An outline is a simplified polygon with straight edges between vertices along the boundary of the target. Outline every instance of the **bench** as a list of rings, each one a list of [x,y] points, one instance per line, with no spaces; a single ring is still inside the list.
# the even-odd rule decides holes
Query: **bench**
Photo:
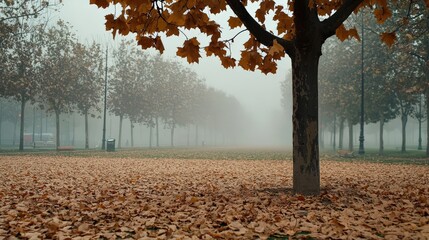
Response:
[[[338,150],[337,153],[338,156],[344,158],[352,158],[356,157],[356,156],[354,151],[342,150]]]
[[[70,151],[74,150],[74,146],[59,146],[57,149],[57,151]]]

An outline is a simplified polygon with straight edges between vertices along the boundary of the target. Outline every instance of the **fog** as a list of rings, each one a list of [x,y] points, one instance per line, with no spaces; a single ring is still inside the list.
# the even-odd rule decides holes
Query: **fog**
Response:
[[[206,79],[206,83],[209,87],[213,87],[235,97],[241,104],[248,114],[249,119],[243,119],[243,124],[247,126],[246,135],[241,138],[238,144],[257,145],[261,145],[265,146],[272,145],[279,146],[291,144],[291,130],[285,127],[290,125],[290,116],[282,109],[281,102],[281,92],[280,85],[285,79],[290,67],[290,62],[287,57],[279,63],[277,74],[273,74],[265,75],[259,72],[249,72],[237,67],[233,69],[224,69],[219,60],[211,57],[203,57],[198,64],[188,64],[185,59],[180,58],[175,55],[178,46],[174,40],[167,39],[164,44],[166,50],[163,55],[166,58],[174,59],[181,62],[192,69],[200,76]],[[53,18],[60,18],[72,24],[79,38],[83,41],[90,42],[94,40],[103,44],[103,42],[110,47],[114,47],[120,40],[122,36],[118,36],[115,40],[112,40],[112,36],[110,32],[105,32],[104,19],[104,14],[114,12],[114,9],[107,10],[99,9],[93,5],[89,5],[84,1],[64,1],[64,7],[61,8],[59,13],[52,13]],[[239,53],[240,44],[238,40],[235,52]],[[128,37],[132,40],[132,35]],[[125,125],[123,129],[128,129]],[[123,133],[128,134],[126,130]],[[124,135],[124,139],[128,136]]]
[[[282,94],[281,85],[285,80],[290,86],[290,59],[286,57],[278,63],[277,73],[265,75],[259,72],[249,72],[237,67],[233,69],[225,69],[217,58],[203,56],[198,64],[188,64],[186,60],[176,56],[177,44],[177,39],[165,39],[164,45],[166,50],[162,57],[166,59],[173,59],[180,62],[194,71],[204,80],[207,86],[221,91],[237,99],[244,111],[243,118],[238,120],[240,124],[239,129],[228,133],[218,131],[215,127],[201,126],[197,133],[196,125],[180,126],[176,129],[174,137],[174,146],[226,146],[277,147],[290,148],[292,144],[291,104],[292,100],[290,89],[285,98],[286,106],[282,106]],[[115,11],[115,9],[102,10],[93,5],[89,5],[87,1],[70,1],[64,1],[64,6],[57,11],[50,10],[50,22],[56,22],[59,18],[70,23],[79,40],[84,43],[96,42],[101,44],[103,48],[107,47],[111,50],[117,47],[122,37],[118,35],[114,41],[111,33],[105,31],[104,20],[104,15]],[[61,145],[71,145],[83,149],[85,140],[84,117],[76,113],[61,114]],[[46,115],[45,111],[39,109],[28,104],[26,110],[24,131],[27,135],[33,133],[55,133],[55,120],[53,115]],[[384,143],[386,148],[399,149],[401,144],[401,124],[398,118],[385,124]],[[134,129],[134,147],[141,147],[156,146],[155,129],[151,129],[146,126],[137,124]],[[102,141],[102,113],[97,113],[89,119],[89,148],[99,148]],[[6,146],[17,145],[19,141],[17,121],[3,120],[1,127],[1,145]],[[371,148],[377,148],[379,143],[378,124],[370,124],[365,126],[365,146]],[[113,138],[119,141],[119,117],[108,112],[107,116],[106,139]],[[418,125],[417,120],[410,118],[407,125],[407,145],[414,149],[418,143]],[[334,136],[334,131],[325,128],[320,138],[321,148],[332,149],[334,137],[338,146],[338,133]],[[125,117],[122,128],[121,147],[132,147],[130,120]],[[170,130],[162,120],[159,125],[159,147],[170,146]],[[246,36],[238,36],[232,47],[234,54],[239,54],[242,41],[246,40]],[[359,144],[359,125],[355,125],[353,140],[355,147]],[[348,140],[348,130],[344,130],[343,143],[346,147]],[[424,124],[422,130],[422,138],[425,143],[427,129]],[[125,37],[132,40],[133,36]],[[113,60],[109,60],[110,67]],[[154,54],[152,50],[147,51]]]

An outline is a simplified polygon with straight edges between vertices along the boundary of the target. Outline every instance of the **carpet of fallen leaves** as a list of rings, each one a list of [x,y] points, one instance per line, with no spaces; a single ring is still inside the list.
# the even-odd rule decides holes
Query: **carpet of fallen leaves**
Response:
[[[292,162],[267,160],[188,160],[166,159],[113,159],[68,157],[2,156],[0,160],[0,239],[110,239],[134,238],[151,239],[261,239],[329,238],[334,239],[429,239],[429,167],[423,166],[321,161],[322,195],[310,197],[292,194],[290,188],[292,184]]]

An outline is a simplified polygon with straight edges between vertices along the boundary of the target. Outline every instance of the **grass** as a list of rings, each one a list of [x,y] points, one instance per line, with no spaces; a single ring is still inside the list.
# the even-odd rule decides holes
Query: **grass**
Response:
[[[88,157],[113,158],[147,158],[156,159],[160,158],[183,159],[216,159],[221,160],[225,159],[232,160],[292,160],[292,150],[285,148],[235,148],[227,147],[183,148],[179,147],[177,148],[132,148],[118,149],[114,152],[108,152],[96,149],[87,150],[79,149],[68,151],[57,151],[53,149],[26,149],[23,153],[16,150],[0,150],[0,155],[27,155],[50,156],[65,156]],[[320,153],[321,160],[327,160],[344,161],[348,162],[353,161],[358,161],[384,163],[393,164],[406,164],[429,165],[429,159],[426,155],[425,151],[412,150],[402,153],[397,150],[385,150],[384,155],[379,155],[377,149],[366,149],[365,155],[360,155],[356,154],[354,158],[347,158],[341,157],[335,152],[331,150],[321,150]]]

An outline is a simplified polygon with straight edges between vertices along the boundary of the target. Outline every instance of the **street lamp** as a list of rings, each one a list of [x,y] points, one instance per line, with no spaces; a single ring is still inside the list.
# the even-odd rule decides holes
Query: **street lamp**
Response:
[[[361,100],[360,121],[360,127],[359,146],[359,154],[362,155],[365,153],[364,146],[364,15],[363,8],[361,14],[362,19],[361,28]]]

